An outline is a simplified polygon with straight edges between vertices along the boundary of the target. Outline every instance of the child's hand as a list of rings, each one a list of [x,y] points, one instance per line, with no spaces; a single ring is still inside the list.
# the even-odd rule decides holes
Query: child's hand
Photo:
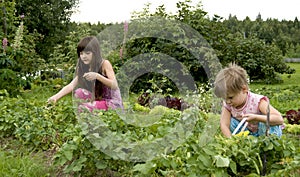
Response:
[[[249,122],[258,121],[256,119],[257,115],[255,114],[246,114],[242,116],[244,117],[242,118],[247,118],[247,120],[245,121]]]
[[[257,132],[258,130],[257,114],[245,114],[244,117],[245,117],[247,122],[249,122],[248,127],[247,125],[248,130],[250,130],[252,132]]]
[[[89,73],[85,73],[83,76],[85,79],[89,81],[96,80],[98,73],[94,72],[87,72]]]
[[[51,97],[47,100],[48,105],[49,104],[54,103],[54,105],[57,101],[57,99],[53,96]]]

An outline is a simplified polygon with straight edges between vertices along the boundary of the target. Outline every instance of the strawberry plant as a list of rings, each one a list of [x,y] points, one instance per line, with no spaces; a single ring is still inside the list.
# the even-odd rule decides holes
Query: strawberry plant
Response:
[[[219,114],[208,113],[209,105],[204,109],[189,108],[183,111],[167,108],[163,106],[156,106],[152,108],[142,106],[137,103],[131,104],[126,102],[126,109],[131,116],[127,116],[113,110],[105,111],[95,111],[92,115],[88,112],[84,112],[76,117],[70,99],[62,100],[55,105],[46,105],[44,101],[39,94],[25,97],[9,98],[7,92],[0,91],[0,128],[2,128],[2,137],[9,136],[19,140],[20,144],[30,149],[41,150],[54,150],[54,168],[63,170],[65,175],[78,176],[183,176],[261,176],[265,166],[266,176],[292,176],[298,173],[300,158],[299,133],[297,124],[287,124],[283,130],[284,134],[281,138],[275,137],[254,137],[241,134],[228,139],[221,136],[219,126]],[[205,96],[206,105],[211,102],[209,96]],[[173,148],[165,148],[167,144],[171,144]],[[262,159],[266,155],[266,164]],[[186,120],[188,124],[181,124]],[[195,100],[202,96],[198,95]]]

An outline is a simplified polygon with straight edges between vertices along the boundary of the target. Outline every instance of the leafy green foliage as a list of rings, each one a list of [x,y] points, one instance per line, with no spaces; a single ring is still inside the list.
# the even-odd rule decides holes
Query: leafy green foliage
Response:
[[[190,1],[177,2],[178,13],[173,15],[166,14],[163,5],[158,7],[154,13],[150,13],[149,7],[145,7],[144,11],[136,14],[135,18],[141,18],[150,19],[153,17],[163,17],[169,20],[177,20],[190,26],[202,35],[208,42],[215,51],[221,64],[224,66],[231,62],[235,62],[246,69],[251,79],[257,82],[270,83],[280,83],[282,80],[279,75],[285,73],[290,74],[296,72],[284,63],[282,52],[284,48],[279,48],[279,42],[275,44],[275,42],[267,43],[258,36],[258,32],[256,33],[251,31],[247,36],[243,35],[244,28],[240,29],[236,29],[239,27],[233,27],[232,24],[241,24],[238,21],[222,22],[222,18],[218,16],[214,16],[211,20],[205,17],[206,12],[201,9],[189,5]],[[163,53],[175,58],[184,64],[195,80],[195,81],[204,82],[208,80],[208,72],[203,68],[207,67],[202,63],[198,61],[198,58],[192,55],[191,51],[187,51],[187,49],[181,46],[181,42],[173,43],[164,39],[158,39],[154,37],[149,37],[127,42],[126,45],[127,52],[125,58],[131,58],[141,53]],[[137,79],[138,80],[133,87],[139,88],[138,82],[139,84],[147,86],[147,80],[151,80],[153,77],[156,81],[163,79],[152,73],[146,75]],[[189,38],[187,32],[179,32],[179,34],[170,31],[168,35],[176,38],[177,37]],[[173,83],[168,83],[170,89],[174,89]],[[202,57],[202,51],[197,51],[200,55]],[[230,30],[236,31],[232,34],[230,32]],[[190,43],[184,46],[191,46]],[[206,55],[209,51],[205,51]]]
[[[46,149],[60,146],[64,141],[68,139],[68,130],[73,131],[72,125],[76,120],[74,116],[73,110],[68,101],[64,106],[56,107],[45,107],[45,101],[35,101],[24,99],[21,97],[13,98],[7,97],[7,94],[1,98],[1,110],[0,123],[1,135],[6,137],[13,136],[17,138],[25,145],[31,146],[33,148],[39,147],[41,149],[46,150]],[[66,114],[61,114],[63,112]]]
[[[48,69],[62,69],[65,73],[65,79],[70,82],[73,78],[78,57],[77,54],[77,45],[78,43],[83,37],[91,35],[91,31],[90,27],[86,24],[81,24],[77,26],[76,27],[76,28],[67,35],[66,34],[65,41],[61,44],[57,44],[52,52],[49,57],[49,61],[47,65],[45,67]],[[46,78],[44,79],[48,79],[50,78]]]
[[[300,150],[297,129],[288,127],[284,130],[285,134],[280,139],[276,137],[261,137],[257,138],[250,136],[246,137],[242,136],[229,139],[220,136],[219,119],[219,114],[206,113],[210,110],[208,105],[201,111],[197,111],[194,127],[189,129],[193,133],[183,142],[178,144],[177,148],[145,162],[134,162],[121,160],[113,157],[103,149],[115,141],[117,137],[121,137],[122,142],[126,140],[135,140],[147,142],[151,142],[168,134],[180,119],[183,113],[179,111],[165,108],[148,109],[134,104],[132,115],[145,115],[133,117],[128,125],[114,110],[94,112],[97,116],[88,115],[80,117],[82,122],[78,124],[70,99],[63,99],[55,105],[45,105],[46,94],[36,90],[37,95],[14,98],[8,97],[8,93],[3,90],[0,94],[1,104],[0,117],[1,137],[14,137],[26,148],[38,150],[57,150],[54,156],[55,168],[62,169],[66,175],[105,176],[109,175],[136,176],[170,176],[174,175],[185,176],[230,176],[261,175],[263,166],[263,155],[267,153],[267,175],[286,176],[296,174],[299,168]],[[94,135],[91,129],[105,134],[112,133],[108,138],[100,141],[93,141]],[[199,100],[204,104],[210,104],[210,96],[202,96],[206,99],[199,96],[188,101]],[[142,120],[147,114],[156,115],[164,115],[159,119],[149,116],[149,120]],[[174,140],[180,134],[171,133],[170,140]],[[135,121],[143,122],[144,127],[136,126]],[[113,155],[121,154],[122,150],[117,148]],[[130,109],[130,103],[126,103],[126,109]],[[94,126],[85,126],[87,122]],[[201,95],[206,92],[202,90]]]
[[[277,87],[271,88],[273,87],[269,87],[263,86],[265,87],[260,86],[262,87],[253,90],[253,92],[260,94],[265,95],[270,99],[270,103],[275,107],[283,114],[285,114],[288,110],[293,109],[297,110],[299,106],[300,103],[299,102],[298,96],[300,92],[300,90],[298,86],[293,86]],[[284,104],[281,103],[285,102],[284,103]]]
[[[19,90],[20,89],[22,88],[22,85],[25,85],[26,81],[19,78],[17,74],[13,71],[10,69],[0,69],[0,89],[6,89],[8,91],[10,95],[14,96],[20,93]]]
[[[162,158],[158,158],[145,163],[135,165],[134,170],[137,174],[146,176],[150,174],[160,176],[171,175],[175,173],[180,176],[232,176],[259,175],[262,173],[263,165],[263,155],[267,153],[267,174],[276,175],[277,173],[288,174],[289,172],[298,173],[294,165],[289,170],[285,168],[287,164],[285,160],[290,157],[291,153],[295,155],[299,149],[295,151],[295,144],[289,143],[285,136],[280,139],[277,137],[262,137],[256,138],[251,136],[245,137],[234,137],[230,139],[218,136],[203,144],[203,137],[198,139],[193,136],[187,143],[180,147],[173,153],[167,155]],[[297,164],[299,160],[297,154],[296,157],[290,160]],[[207,122],[209,126],[213,122]],[[211,120],[214,117],[210,117]]]
[[[58,67],[68,72],[67,80],[71,80],[77,58],[76,53],[76,45],[82,36],[99,33],[104,27],[95,28],[89,24],[72,24],[70,33],[58,27],[62,21],[56,19],[59,13],[52,13],[52,9],[60,11],[65,7],[69,9],[77,1],[50,2],[38,9],[39,3],[28,1],[23,1],[17,4],[17,11],[15,11],[14,2],[5,1],[5,4],[1,2],[1,7],[5,6],[7,11],[6,17],[7,23],[6,29],[9,34],[0,31],[0,37],[7,37],[9,42],[16,40],[17,48],[13,41],[0,56],[0,136],[5,138],[10,137],[19,141],[21,145],[27,148],[37,150],[51,150],[55,152],[54,159],[57,169],[63,168],[65,174],[73,176],[214,176],[261,176],[264,165],[262,156],[267,155],[266,173],[270,176],[293,176],[299,173],[300,152],[299,139],[299,127],[287,125],[282,138],[272,137],[234,137],[230,139],[226,139],[220,135],[219,122],[219,115],[208,112],[218,112],[219,105],[213,105],[213,99],[209,89],[205,87],[194,97],[186,100],[200,106],[196,109],[184,112],[158,107],[151,109],[135,105],[126,104],[126,108],[132,109],[130,120],[125,119],[112,110],[94,112],[98,117],[88,115],[81,117],[79,125],[70,99],[62,100],[55,105],[47,105],[45,92],[50,88],[56,91],[66,82],[62,80],[37,80],[33,82],[44,87],[38,89],[35,95],[20,95],[10,99],[10,95],[24,84],[20,77],[34,73],[42,64],[43,69],[54,69]],[[205,18],[206,13],[200,8],[194,8],[189,5],[189,1],[177,2],[178,14],[172,15],[167,14],[163,6],[159,7],[155,13],[151,14],[147,8],[138,17],[163,17],[171,20],[175,19],[192,27],[204,37],[214,49],[222,64],[234,61],[246,68],[251,78],[264,80],[265,83],[278,82],[277,74],[293,72],[282,62],[282,57],[278,48],[283,52],[286,48],[284,41],[286,36],[281,36],[274,42],[277,46],[273,45],[267,32],[268,26],[263,26],[263,32],[259,35],[249,28],[250,22],[245,19],[245,36],[241,35],[239,29],[233,28],[235,21],[229,25],[235,32],[231,35],[222,22],[222,18],[216,16],[211,20]],[[203,82],[208,80],[201,62],[180,44],[185,44],[193,46],[198,41],[192,40],[183,41],[184,34],[177,30],[179,26],[169,25],[174,29],[169,35],[177,40],[172,41],[150,37],[145,37],[137,39],[131,34],[126,34],[129,39],[122,57],[119,56],[118,45],[116,50],[112,51],[104,49],[103,55],[112,61],[117,73],[124,62],[141,53],[161,53],[176,58],[185,65],[187,69],[197,81]],[[299,87],[291,86],[284,88],[270,88],[265,86],[254,91],[269,96],[272,105],[282,113],[290,109],[299,109]],[[144,77],[137,90],[142,89],[147,83],[153,91],[163,93],[175,90],[173,83],[164,76],[152,74]],[[124,152],[132,150],[140,155],[136,159],[144,158],[147,154],[145,148],[161,150],[162,146],[147,144],[157,140],[169,140],[165,141],[177,147],[145,161],[129,161],[121,160],[129,156]],[[103,46],[111,45],[119,35],[126,35],[109,31],[117,36],[102,36]],[[141,151],[126,144],[127,139],[129,142],[142,141]],[[176,123],[183,120],[194,122],[193,127],[184,128]],[[116,142],[127,148],[112,151],[100,151],[109,149]],[[208,52],[212,54],[207,48],[197,49],[192,51],[202,56]],[[51,58],[45,58],[50,64],[46,66],[38,53]],[[177,141],[176,137],[182,137],[186,132],[189,136],[183,141]],[[140,69],[138,64],[132,62],[132,72]],[[18,19],[16,13],[25,13],[25,20]],[[145,29],[145,26],[132,25],[128,28]],[[163,28],[156,32],[158,36],[165,30],[170,28]],[[98,139],[102,134],[111,136],[103,139]],[[51,46],[56,46],[50,56]],[[254,27],[258,31],[260,22]],[[49,44],[50,48],[39,48]],[[68,11],[60,17],[67,17]],[[155,56],[148,60],[155,62]],[[22,12],[26,6],[30,10]],[[120,32],[119,25],[117,29],[109,28]],[[36,52],[33,48],[44,50]],[[38,28],[39,34],[33,31]],[[267,44],[261,41],[264,37]],[[94,134],[89,131],[98,130]],[[42,39],[40,34],[46,35]],[[157,27],[156,23],[151,27]],[[162,115],[161,119],[156,115]]]
[[[69,0],[57,1],[53,0],[45,2],[44,1],[24,0],[16,0],[16,10],[17,16],[24,14],[25,16],[24,20],[28,27],[29,32],[33,33],[35,31],[43,36],[42,40],[36,41],[36,46],[35,50],[44,58],[47,59],[53,48],[57,43],[64,41],[67,32],[69,27],[70,21],[70,17],[73,12],[73,8],[76,7],[79,2],[78,0]]]
[[[30,88],[30,76],[36,72],[44,62],[37,54],[35,50],[35,41],[40,37],[36,32],[29,33],[24,23],[22,18],[20,19],[15,17],[11,13],[4,17],[4,18],[13,23],[13,27],[10,27],[12,30],[0,37],[7,40],[7,45],[2,46],[2,52],[0,55],[0,79],[1,83],[0,85],[0,89],[5,89],[9,92],[11,96],[17,96],[23,88],[28,89]],[[15,3],[2,3],[1,1],[1,6],[6,9],[10,9],[6,12],[12,13],[11,10],[15,10]]]
[[[294,124],[288,124],[288,122],[285,126],[284,132],[285,131],[287,133],[298,135],[297,134],[299,135],[300,133],[300,125]]]
[[[300,33],[299,29],[300,25],[297,17],[295,17],[294,21],[290,20],[284,20],[280,21],[276,19],[269,18],[264,21],[259,17],[255,20],[251,21],[248,16],[243,20],[238,20],[236,16],[229,15],[228,19],[224,19],[223,24],[234,34],[238,33],[243,35],[245,37],[257,36],[258,38],[262,40],[267,44],[274,44],[281,50],[281,55],[286,56],[288,52],[289,57],[294,54],[295,59],[300,56],[300,55],[296,53],[297,47],[300,43],[295,39],[299,38]],[[290,51],[295,50],[292,52]]]
[[[224,41],[222,49],[222,54],[219,55],[220,62],[225,65],[230,62],[234,62],[246,69],[251,81],[258,82],[263,82],[268,84],[282,82],[282,80],[279,75],[285,73],[290,74],[295,72],[295,70],[291,68],[284,62],[283,58],[280,54],[280,50],[273,45],[266,45],[263,41],[256,38],[242,38],[237,36],[233,36],[229,41]]]
[[[0,36],[4,36],[6,37],[10,35],[14,32],[16,27],[14,25],[16,17],[15,16],[15,5],[16,5],[14,1],[1,1],[0,4],[1,11],[0,12],[0,16],[3,17],[1,22],[0,25],[3,30],[0,31]]]
[[[199,81],[204,82],[208,80],[208,75],[212,73],[206,73],[204,69],[203,63],[208,62],[213,53],[213,52],[207,49],[207,44],[200,34],[204,34],[208,36],[206,32],[210,30],[204,25],[210,21],[205,18],[205,12],[201,10],[197,10],[189,5],[188,1],[177,3],[178,13],[179,14],[173,15],[166,14],[163,5],[158,7],[155,12],[151,14],[147,6],[144,11],[136,14],[134,18],[137,22],[143,23],[143,19],[149,20],[149,22],[163,17],[168,23],[164,22],[158,23],[154,23],[148,26],[142,25],[138,27],[145,28],[153,31],[148,33],[153,35],[152,36],[135,39],[131,39],[129,35],[125,48],[126,48],[126,54],[125,59],[129,59],[140,54],[157,54],[162,53],[177,60],[182,63],[193,77],[195,81]],[[147,81],[154,80],[154,81],[165,80],[163,77],[156,73],[150,73],[150,72],[137,79],[137,81],[132,86],[133,91],[137,91],[141,85],[148,86],[149,88]],[[172,82],[168,81],[163,84],[167,87],[162,91],[167,91],[167,89],[177,90]],[[136,28],[134,23],[129,23],[129,34],[131,31],[136,32]],[[162,61],[158,60],[156,56],[150,57],[149,58],[153,63]],[[168,62],[171,69],[176,67],[169,62]],[[171,71],[176,75],[179,71]],[[186,28],[186,24],[190,29]],[[137,68],[134,70],[138,70],[141,68]],[[171,20],[174,23],[170,23]]]

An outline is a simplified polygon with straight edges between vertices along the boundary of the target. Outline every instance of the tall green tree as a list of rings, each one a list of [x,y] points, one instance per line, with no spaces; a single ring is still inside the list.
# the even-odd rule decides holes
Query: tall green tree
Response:
[[[23,16],[16,15],[15,1],[5,1],[0,1],[0,6],[2,10],[0,14],[2,21],[0,25],[4,32],[0,31],[0,37],[1,41],[3,41],[0,47],[0,90],[5,89],[11,96],[15,96],[19,94],[20,90],[23,88],[27,89],[30,88],[30,76],[36,72],[44,63],[44,60],[37,54],[35,50],[36,46],[36,42],[40,39],[41,35],[36,32],[30,33],[27,29]]]
[[[36,50],[43,58],[47,59],[53,48],[57,43],[63,42],[68,31],[68,26],[70,22],[70,18],[74,10],[78,6],[79,0],[63,0],[59,1],[55,0],[38,0],[40,1],[32,0],[15,0],[16,4],[16,14],[20,15],[24,14],[25,18],[24,19],[25,24],[27,24],[28,30],[30,32],[36,31],[43,36],[42,40],[37,42]]]
[[[159,7],[156,12],[151,14],[147,8],[141,13],[143,18],[148,17],[158,16],[179,21],[188,25],[200,33],[209,43],[216,53],[221,64],[226,65],[230,62],[235,62],[245,68],[253,80],[271,83],[282,82],[278,74],[295,72],[286,65],[280,52],[284,53],[288,40],[282,30],[286,31],[290,28],[282,29],[284,25],[280,26],[278,22],[270,20],[267,22],[263,21],[259,13],[255,21],[251,21],[249,17],[248,17],[242,22],[233,17],[229,20],[225,20],[221,17],[216,15],[210,19],[206,17],[206,12],[201,8],[201,4],[194,6],[190,5],[190,0],[185,0],[185,1],[177,3],[178,12],[173,15],[166,14],[162,6]],[[128,45],[127,54],[134,56],[140,52],[162,52],[180,60],[188,68],[190,73],[194,76],[195,81],[205,81],[207,76],[206,76],[201,63],[197,62],[197,58],[192,57],[188,52],[177,46],[158,39],[148,38],[137,41]],[[275,41],[282,41],[280,43]],[[174,33],[173,35],[178,35]],[[179,35],[184,35],[183,33]]]
[[[1,21],[0,25],[1,29],[0,32],[0,36],[8,37],[8,35],[10,35],[14,32],[16,27],[14,24],[15,20],[16,20],[15,13],[15,2],[13,2],[6,0],[1,0],[0,3],[0,15]]]

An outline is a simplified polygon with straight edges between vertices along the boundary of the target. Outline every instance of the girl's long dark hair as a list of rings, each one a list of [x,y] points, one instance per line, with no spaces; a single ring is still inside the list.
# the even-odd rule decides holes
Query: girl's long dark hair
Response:
[[[96,72],[102,74],[101,71],[101,67],[103,59],[102,60],[100,49],[100,45],[97,38],[93,36],[89,36],[84,38],[78,43],[77,48],[77,52],[78,60],[76,70],[77,70],[76,74],[78,77],[78,81],[79,87],[86,89],[92,92],[92,101],[96,100],[101,99],[102,89],[102,84],[101,82],[97,80],[91,81],[87,81],[87,80],[83,78],[83,75],[88,72]],[[92,52],[92,60],[90,64],[88,65],[84,64],[80,58],[80,53],[84,51],[85,52]]]

